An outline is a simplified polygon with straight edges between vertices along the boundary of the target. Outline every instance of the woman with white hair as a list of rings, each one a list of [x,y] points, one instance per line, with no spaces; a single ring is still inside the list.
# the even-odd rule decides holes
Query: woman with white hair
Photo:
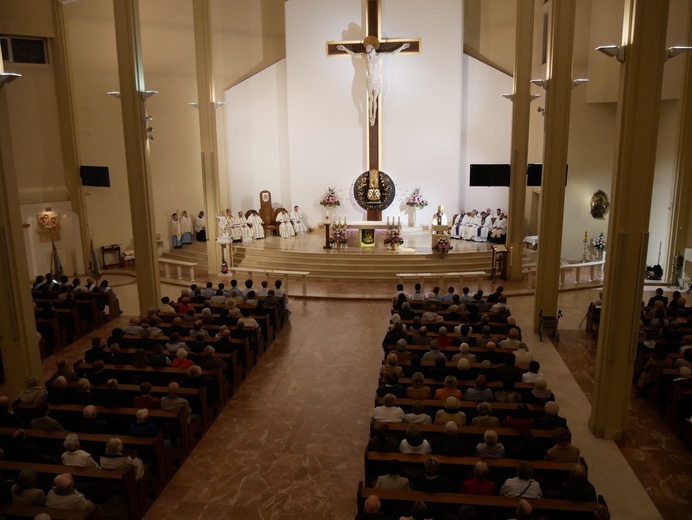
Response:
[[[188,353],[186,349],[182,348],[178,348],[176,352],[176,359],[172,363],[173,368],[188,368],[193,365],[194,365],[193,361],[187,358]]]
[[[61,457],[62,464],[66,466],[71,466],[87,468],[99,468],[99,465],[95,462],[90,454],[85,451],[80,449],[80,443],[77,434],[68,433],[63,444],[68,451],[64,452]]]
[[[123,443],[121,439],[117,438],[112,438],[106,442],[105,455],[100,457],[100,463],[102,468],[108,470],[124,470],[134,466],[135,470],[136,480],[140,480],[144,475],[144,466],[142,460],[137,457],[133,458],[128,455],[123,455]]]
[[[46,402],[47,392],[41,385],[38,378],[34,377],[29,377],[25,383],[25,388],[19,398],[22,404],[26,404],[42,402]]]
[[[468,343],[464,342],[459,346],[459,353],[454,355],[452,358],[452,362],[457,362],[461,359],[467,359],[471,363],[477,363],[477,358],[474,354],[470,353],[470,347]]]

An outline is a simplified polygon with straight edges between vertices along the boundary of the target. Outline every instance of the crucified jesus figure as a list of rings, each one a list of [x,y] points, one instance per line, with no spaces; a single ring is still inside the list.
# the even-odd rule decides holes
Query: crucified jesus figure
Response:
[[[343,45],[337,45],[337,49],[346,53],[353,57],[365,57],[366,61],[366,83],[368,94],[368,104],[369,122],[370,126],[374,126],[376,121],[377,109],[377,101],[381,91],[381,55],[377,51],[380,45],[378,39],[373,36],[368,36],[362,41],[366,52],[363,54],[354,52]],[[396,54],[410,47],[410,43],[404,43],[401,46],[387,54]]]

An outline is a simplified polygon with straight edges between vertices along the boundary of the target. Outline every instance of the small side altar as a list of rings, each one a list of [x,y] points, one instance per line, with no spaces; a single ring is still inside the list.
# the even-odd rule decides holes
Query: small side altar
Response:
[[[325,249],[329,249],[333,247],[329,242],[331,233],[334,228],[341,228],[346,230],[348,240],[346,245],[349,247],[386,247],[383,242],[387,228],[395,225],[401,230],[401,225],[398,223],[382,221],[337,221],[335,222],[326,222],[320,223],[324,226],[325,234]]]

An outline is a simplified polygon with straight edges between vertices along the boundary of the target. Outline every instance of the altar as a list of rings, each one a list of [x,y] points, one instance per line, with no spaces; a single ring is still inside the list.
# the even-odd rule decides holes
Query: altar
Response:
[[[325,249],[331,249],[330,241],[331,235],[335,229],[340,229],[345,230],[347,239],[346,245],[349,247],[385,247],[384,242],[386,231],[389,227],[402,228],[399,223],[380,221],[337,221],[333,223],[323,222],[322,224],[325,230]]]

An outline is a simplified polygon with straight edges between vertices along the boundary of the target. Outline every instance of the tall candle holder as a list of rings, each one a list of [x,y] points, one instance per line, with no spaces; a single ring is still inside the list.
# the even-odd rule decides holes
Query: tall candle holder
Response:
[[[583,255],[581,261],[583,263],[587,262],[587,247],[588,239],[585,234],[585,237],[583,241],[584,244],[583,249]]]

